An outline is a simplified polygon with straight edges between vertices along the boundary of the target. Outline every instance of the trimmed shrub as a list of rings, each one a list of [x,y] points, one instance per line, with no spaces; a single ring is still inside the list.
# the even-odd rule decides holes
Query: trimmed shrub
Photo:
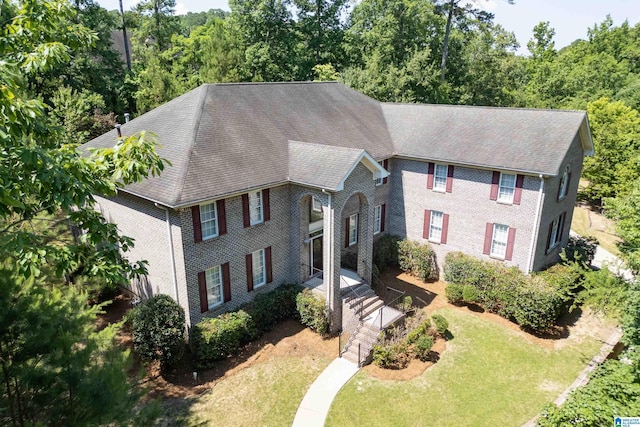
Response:
[[[398,244],[401,240],[400,237],[392,235],[385,235],[374,241],[373,247],[373,257],[374,271],[376,268],[378,273],[381,273],[389,267],[393,267],[398,266]]]
[[[297,296],[303,288],[299,285],[291,284],[284,284],[269,292],[256,295],[255,299],[248,310],[256,326],[264,331],[271,330],[279,322],[289,318],[296,318],[298,314],[296,299]]]
[[[467,303],[475,303],[479,301],[480,299],[480,293],[478,289],[474,286],[472,285],[462,285],[462,299]]]
[[[313,330],[322,335],[327,335],[329,325],[328,318],[328,313],[325,302],[322,298],[313,294],[311,290],[305,289],[297,295],[296,300],[297,311],[299,315],[301,323],[309,327]]]
[[[127,314],[127,320],[131,322],[133,344],[136,351],[143,360],[151,361],[156,360],[160,362],[160,369],[164,370],[177,362],[182,357],[184,350],[185,316],[183,308],[169,296],[161,294],[143,301]]]
[[[431,318],[438,334],[443,337],[444,337],[447,331],[449,326],[448,322],[444,316],[438,314],[434,314]]]
[[[409,344],[404,336],[405,331],[403,327],[399,326],[385,332],[381,332],[380,336],[373,347],[373,361],[378,367],[400,369],[406,367],[410,361],[412,357]]]
[[[556,290],[563,300],[568,302],[574,299],[577,289],[582,283],[584,279],[586,271],[579,262],[569,262],[562,264],[556,264],[545,270],[536,274],[537,277],[539,277],[552,288]]]
[[[552,326],[561,313],[561,309],[563,301],[559,294],[541,280],[532,279],[528,287],[520,290],[517,294],[513,302],[513,310],[512,315],[516,322],[524,328],[536,331],[542,331]]]
[[[483,290],[492,280],[492,273],[486,262],[460,252],[450,252],[445,256],[445,260],[443,268],[445,282],[457,284],[469,284]]]
[[[422,361],[426,361],[429,360],[430,352],[432,347],[434,343],[433,338],[427,335],[421,335],[417,340],[414,345],[414,350],[417,358]]]
[[[415,326],[408,324],[406,326],[408,331],[407,338],[406,337],[408,343],[411,344],[415,343],[422,336],[427,334],[431,327],[431,319],[427,318],[420,322]]]
[[[241,346],[258,337],[260,332],[250,314],[243,310],[227,313],[214,318],[208,318],[203,320],[194,326],[192,330],[192,342],[195,347],[198,368],[208,368],[213,366],[213,362],[223,359],[238,352]]]
[[[567,261],[572,262],[570,261],[584,262],[587,266],[591,266],[599,242],[597,238],[592,236],[583,237],[570,235],[569,240],[564,250],[564,257]]]
[[[451,283],[446,286],[445,290],[445,294],[448,301],[453,304],[458,304],[463,301],[463,285],[458,285],[454,283]]]
[[[404,271],[425,281],[433,281],[438,280],[439,276],[435,253],[428,243],[423,244],[405,239],[398,243],[398,260],[400,268]]]

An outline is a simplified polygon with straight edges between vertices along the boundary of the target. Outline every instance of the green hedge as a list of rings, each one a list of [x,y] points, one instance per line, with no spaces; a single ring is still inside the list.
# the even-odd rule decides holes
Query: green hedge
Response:
[[[577,288],[583,280],[584,272],[579,263],[558,264],[543,272],[533,275],[526,275],[515,267],[508,267],[500,263],[483,261],[458,252],[453,252],[446,256],[443,270],[447,283],[446,294],[449,301],[453,303],[467,302],[479,304],[487,310],[513,320],[524,328],[540,332],[552,326],[560,315],[567,310]]]
[[[192,328],[191,342],[195,350],[198,369],[213,367],[214,362],[236,354],[242,346],[262,335],[266,331],[272,329],[275,324],[288,318],[298,318],[298,313],[296,303],[296,298],[303,288],[299,285],[285,284],[269,292],[257,295],[253,303],[233,312],[226,313],[214,318],[206,318]]]
[[[389,267],[394,267],[398,266],[398,245],[401,240],[400,237],[392,235],[385,235],[374,241],[373,248],[373,263],[378,273],[381,273]]]
[[[313,294],[311,290],[305,289],[297,295],[296,300],[297,311],[299,314],[301,323],[322,335],[326,335],[329,329],[328,312],[324,299]]]
[[[410,274],[419,278],[424,281],[433,281],[438,280],[439,276],[435,253],[428,243],[422,244],[418,242],[405,239],[398,243],[398,260],[400,269]]]

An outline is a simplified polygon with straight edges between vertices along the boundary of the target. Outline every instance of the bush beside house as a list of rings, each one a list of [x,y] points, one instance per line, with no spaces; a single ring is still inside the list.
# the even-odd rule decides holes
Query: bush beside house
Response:
[[[572,262],[556,265],[536,275],[526,275],[515,267],[507,267],[500,263],[483,261],[458,252],[452,252],[445,257],[444,276],[448,283],[446,294],[449,301],[456,304],[463,303],[475,303],[492,312],[513,320],[525,329],[541,332],[552,326],[560,315],[567,311],[584,276],[584,270],[578,263]]]
[[[405,239],[398,242],[398,261],[400,269],[407,273],[419,278],[424,281],[436,281],[439,277],[438,266],[437,266],[435,253],[428,243],[423,244],[415,241]]]
[[[197,368],[203,369],[212,367],[217,361],[238,353],[243,346],[259,337],[265,332],[272,329],[277,323],[289,318],[295,318],[318,333],[325,334],[328,329],[328,316],[324,301],[299,285],[283,285],[271,291],[257,296],[253,303],[233,312],[226,313],[216,317],[204,319],[192,328],[191,342],[194,348]]]
[[[142,302],[128,313],[127,318],[131,325],[134,348],[143,360],[150,361],[158,360],[162,371],[178,361],[182,356],[184,351],[185,315],[183,308],[176,303],[169,295],[159,294]]]

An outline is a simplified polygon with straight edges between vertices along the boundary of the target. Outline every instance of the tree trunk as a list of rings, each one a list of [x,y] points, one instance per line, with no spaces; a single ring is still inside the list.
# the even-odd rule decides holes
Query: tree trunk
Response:
[[[444,83],[445,79],[446,69],[446,63],[448,51],[448,46],[450,33],[454,7],[456,4],[456,0],[451,0],[449,3],[449,9],[447,19],[443,49],[441,67],[441,83]]]

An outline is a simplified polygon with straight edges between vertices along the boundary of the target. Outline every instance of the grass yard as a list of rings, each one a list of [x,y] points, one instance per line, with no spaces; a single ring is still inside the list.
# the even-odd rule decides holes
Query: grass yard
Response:
[[[556,399],[559,394],[572,383],[578,374],[598,351],[601,343],[589,336],[568,339],[555,349],[546,349],[519,334],[482,317],[451,308],[444,308],[437,311],[448,319],[453,337],[439,362],[419,377],[408,381],[386,381],[373,378],[361,371],[342,389],[334,401],[327,419],[326,426],[419,426],[491,426],[520,426],[541,411],[543,405]]]
[[[236,374],[219,382],[208,392],[199,397],[190,408],[186,424],[192,426],[290,426],[300,403],[310,385],[332,360],[328,358],[314,358],[310,356],[306,357],[289,357],[275,356],[264,362],[243,370]]]
[[[601,246],[612,254],[619,256],[619,251],[616,245],[620,240],[615,234],[615,226],[613,222],[602,215],[592,211],[584,206],[575,206],[571,227],[573,231],[583,236],[593,236],[597,238]]]

